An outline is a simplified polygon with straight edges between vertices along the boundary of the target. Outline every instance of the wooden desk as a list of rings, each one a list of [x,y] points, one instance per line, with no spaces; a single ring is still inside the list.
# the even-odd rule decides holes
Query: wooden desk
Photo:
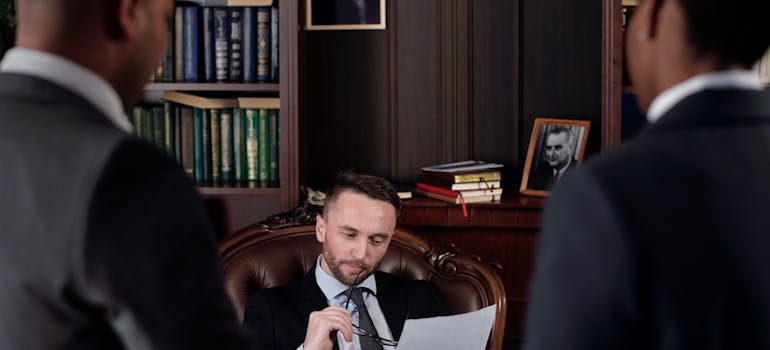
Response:
[[[486,262],[499,263],[502,267],[502,278],[506,290],[508,307],[505,337],[521,337],[523,333],[524,318],[528,299],[528,286],[532,272],[537,233],[540,228],[540,215],[544,202],[543,198],[504,195],[501,202],[468,204],[468,217],[464,217],[461,206],[419,196],[403,202],[403,208],[398,221],[399,224],[434,241],[445,244],[453,244],[463,252],[478,255]]]

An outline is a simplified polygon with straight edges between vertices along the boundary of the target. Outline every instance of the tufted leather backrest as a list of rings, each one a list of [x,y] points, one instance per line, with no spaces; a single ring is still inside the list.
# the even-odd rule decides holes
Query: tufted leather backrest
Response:
[[[501,349],[505,322],[506,306],[505,291],[499,274],[490,266],[481,262],[478,257],[459,254],[455,249],[441,249],[418,235],[398,227],[387,252],[380,265],[379,270],[407,278],[430,281],[445,304],[449,312],[455,314],[476,310],[497,303],[497,311],[488,349]],[[219,245],[225,287],[236,308],[238,315],[242,318],[247,296],[252,290],[283,285],[301,277],[311,269],[321,251],[321,245],[316,239],[314,225],[299,226],[270,231],[252,225],[225,238]]]

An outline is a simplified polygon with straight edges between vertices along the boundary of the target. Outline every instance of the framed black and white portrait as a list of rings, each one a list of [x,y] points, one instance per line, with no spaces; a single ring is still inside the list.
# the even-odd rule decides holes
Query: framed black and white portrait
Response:
[[[582,162],[583,157],[590,127],[590,121],[540,118],[536,118],[534,124],[525,163],[520,190],[521,194],[540,196],[547,196],[551,189],[565,173],[573,169]]]
[[[385,16],[386,16],[385,0],[306,0],[306,28],[309,30],[380,30],[386,28]]]

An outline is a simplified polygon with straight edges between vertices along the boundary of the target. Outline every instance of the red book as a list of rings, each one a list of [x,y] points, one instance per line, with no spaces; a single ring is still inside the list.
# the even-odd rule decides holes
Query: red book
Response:
[[[436,193],[442,195],[451,197],[456,198],[460,195],[459,192],[450,190],[443,188],[426,184],[421,182],[418,182],[416,186],[419,189],[421,189],[425,191]]]

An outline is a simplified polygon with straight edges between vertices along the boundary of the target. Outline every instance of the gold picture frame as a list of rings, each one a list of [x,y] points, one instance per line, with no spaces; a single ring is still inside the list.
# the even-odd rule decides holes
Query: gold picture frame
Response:
[[[583,158],[590,128],[590,121],[547,118],[536,118],[534,122],[521,182],[520,190],[521,194],[537,196],[547,196],[555,183],[562,177],[564,173],[572,169],[581,163]]]
[[[305,14],[307,30],[382,30],[386,29],[386,0],[306,0]]]

